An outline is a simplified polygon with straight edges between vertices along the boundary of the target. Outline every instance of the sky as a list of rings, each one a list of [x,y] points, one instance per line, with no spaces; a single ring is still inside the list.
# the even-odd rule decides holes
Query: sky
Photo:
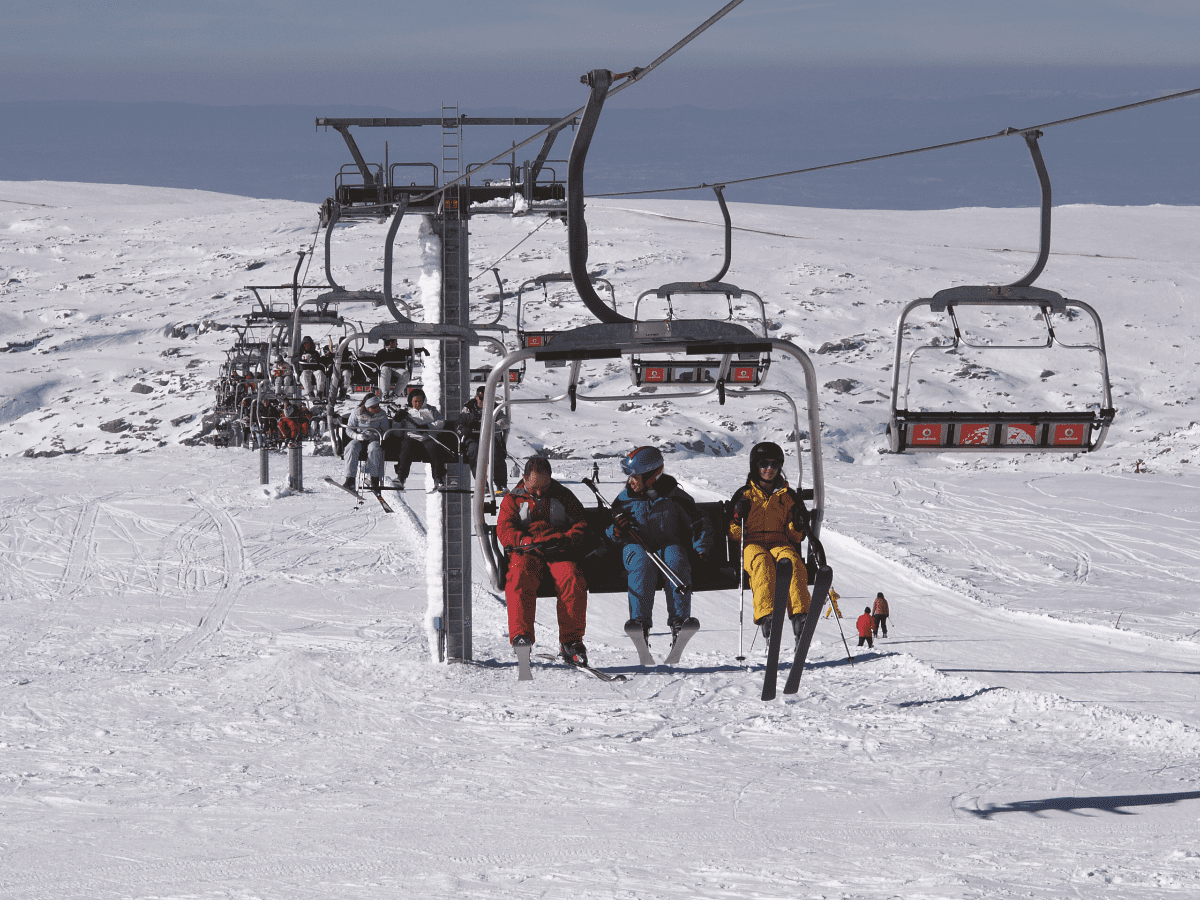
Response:
[[[428,3],[353,0],[333,5],[319,0],[208,0],[204,3],[122,0],[100,4],[51,0],[7,0],[0,8],[0,77],[6,101],[176,101],[220,105],[352,102],[410,109],[452,99],[468,105],[574,109],[582,103],[577,77],[591,67],[622,70],[645,65],[723,5],[717,0],[599,0],[595,2],[456,0]],[[653,107],[685,102],[716,109],[783,103],[797,88],[819,90],[823,81],[788,77],[800,72],[833,72],[833,82],[853,81],[856,70],[878,66],[1148,66],[1194,65],[1200,38],[1200,6],[1190,0],[1014,0],[1003,2],[948,0],[822,2],[747,0],[622,100],[625,105]],[[951,88],[935,78],[926,91]]]

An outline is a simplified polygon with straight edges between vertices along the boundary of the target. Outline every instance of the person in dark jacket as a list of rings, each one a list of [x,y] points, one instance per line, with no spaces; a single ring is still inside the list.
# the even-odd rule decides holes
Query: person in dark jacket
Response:
[[[873,635],[878,635],[882,629],[882,636],[886,638],[888,636],[887,625],[887,620],[890,613],[888,603],[882,592],[878,592],[873,604],[872,614],[874,623]]]
[[[409,381],[409,362],[411,355],[408,349],[400,350],[396,338],[386,338],[383,343],[383,348],[375,353],[374,360],[378,368],[377,383],[380,395],[386,399],[402,395]]]
[[[625,488],[612,504],[613,524],[608,531],[609,538],[622,546],[622,559],[627,573],[630,619],[626,629],[639,623],[647,636],[652,625],[654,599],[661,572],[649,555],[654,554],[677,575],[684,587],[678,587],[668,578],[665,585],[668,615],[667,624],[675,637],[682,627],[698,627],[699,623],[691,616],[691,568],[689,548],[702,557],[710,553],[716,534],[708,518],[701,513],[692,497],[681,488],[674,477],[663,474],[664,460],[657,447],[637,447],[622,458],[621,466],[628,479]]]
[[[456,429],[460,438],[464,459],[470,466],[473,473],[477,465],[483,414],[482,405],[486,388],[480,385],[477,390],[475,396],[462,407]],[[501,416],[495,420],[493,432],[493,452],[492,473],[494,485],[498,492],[507,489],[507,456],[505,432],[508,426],[507,417]]]
[[[587,655],[583,640],[586,628],[587,584],[579,563],[574,559],[584,542],[586,526],[582,504],[568,489],[553,479],[550,460],[535,456],[526,463],[523,480],[503,498],[497,518],[496,536],[507,557],[505,596],[508,613],[510,643],[527,647],[533,643],[536,603],[540,582],[547,571],[554,582],[558,597],[557,610],[560,653],[569,662],[587,665]]]
[[[332,360],[330,356],[324,354],[319,350],[310,336],[304,336],[294,363],[298,376],[303,388],[305,398],[311,401],[325,394],[328,386],[328,368]]]
[[[864,612],[856,621],[856,625],[859,636],[858,646],[861,647],[865,643],[868,647],[873,649],[873,635],[874,621],[870,607],[865,607]]]

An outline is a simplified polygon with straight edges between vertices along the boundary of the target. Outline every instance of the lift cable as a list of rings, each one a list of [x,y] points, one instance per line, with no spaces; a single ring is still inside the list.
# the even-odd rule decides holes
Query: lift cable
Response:
[[[516,244],[489,265],[484,267],[482,271],[471,279],[469,283],[472,283],[484,275],[501,262],[526,241],[552,220],[552,217],[546,217],[539,225],[527,234]]]
[[[1194,95],[1200,94],[1200,87],[1152,99],[1071,117],[1025,128],[1007,128],[998,133],[890,153],[775,173],[721,181],[714,184],[702,183],[690,186],[588,194],[590,198],[610,198],[711,189],[715,186],[721,187],[819,171],[961,146],[1016,135],[1022,136],[1054,126],[1077,122],[1082,120]]]
[[[613,77],[625,79],[622,83],[609,89],[606,95],[606,99],[613,96],[644,77],[684,47],[735,8],[741,4],[744,0],[732,0],[644,68],[636,67],[629,72],[617,74]],[[528,145],[550,133],[560,130],[572,122],[583,113],[586,107],[580,107],[557,122],[539,131],[520,143],[513,145],[494,157],[475,166],[476,169],[483,168],[507,157],[515,151]],[[466,180],[473,173],[467,172],[435,190],[416,198],[411,202],[416,203],[444,194],[446,190]]]

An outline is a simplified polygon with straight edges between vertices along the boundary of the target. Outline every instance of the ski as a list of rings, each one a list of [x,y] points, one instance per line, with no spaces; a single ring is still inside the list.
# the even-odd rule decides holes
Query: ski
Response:
[[[692,627],[681,627],[673,642],[670,652],[664,661],[664,665],[673,665],[678,663],[688,642],[696,633],[699,629],[699,624]]]
[[[644,666],[653,667],[656,663],[650,652],[646,637],[641,625],[637,623],[626,625],[625,632],[633,643],[638,653],[640,665]]]
[[[826,565],[818,568],[814,581],[811,605],[801,634],[797,641],[793,663],[783,690],[784,694],[795,694],[798,689],[809,648],[815,631],[816,624],[822,610],[831,587],[833,574],[831,567]]]
[[[530,662],[531,645],[521,645],[512,647],[516,655],[518,663],[518,681],[529,681],[533,680]]]
[[[612,674],[588,665],[584,665],[568,661],[559,656],[544,653],[540,653],[536,655],[540,658],[561,663],[571,668],[588,672],[604,682],[623,682],[627,680],[627,676],[623,674]]]
[[[338,488],[355,497],[361,505],[364,497],[358,491],[346,487],[341,483],[329,476],[325,476],[324,480],[328,483]],[[386,502],[378,491],[370,491],[376,498],[385,512],[390,513],[394,512],[390,505]]]
[[[787,618],[790,585],[793,569],[791,560],[781,559],[776,563],[774,605],[772,616],[767,661],[761,699],[767,701],[776,698],[777,688],[779,656],[782,639],[782,631]]]
[[[363,499],[361,495],[354,489],[345,487],[342,483],[329,476],[325,476],[324,481],[353,496],[361,503]]]

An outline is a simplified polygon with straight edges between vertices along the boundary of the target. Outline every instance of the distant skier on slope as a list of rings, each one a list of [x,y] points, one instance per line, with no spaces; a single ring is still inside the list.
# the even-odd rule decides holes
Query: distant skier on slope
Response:
[[[878,592],[873,604],[872,614],[874,623],[873,634],[877,636],[882,629],[882,636],[886,638],[888,636],[887,625],[887,620],[890,613],[888,602],[882,592]]]
[[[384,464],[383,436],[391,424],[390,417],[382,410],[378,395],[369,394],[351,414],[346,425],[346,432],[351,439],[344,450],[344,476],[343,487],[353,491],[360,461],[364,455],[368,462],[372,491],[379,490]]]
[[[865,643],[868,647],[873,649],[873,635],[874,621],[870,607],[865,607],[864,612],[856,621],[856,625],[859,636],[858,646],[861,647]]]
[[[571,491],[553,479],[550,460],[534,456],[526,464],[522,481],[503,498],[497,520],[497,538],[507,554],[506,601],[508,612],[510,642],[515,646],[530,646],[535,640],[534,624],[538,587],[546,570],[553,579],[558,598],[557,615],[561,656],[569,663],[588,665],[583,639],[586,628],[587,586],[581,567],[574,557],[582,546],[586,529],[583,506]]]
[[[784,456],[781,446],[772,442],[764,442],[753,446],[750,456],[750,471],[745,485],[735,493],[732,499],[734,514],[729,531],[735,542],[744,539],[743,566],[748,574],[753,595],[754,619],[768,639],[774,603],[776,561],[785,558],[792,560],[793,574],[789,590],[789,613],[795,635],[800,635],[811,601],[807,580],[807,572],[799,547],[806,534],[805,510],[799,495],[790,488],[782,472]]]
[[[673,476],[664,474],[664,458],[656,447],[644,446],[633,449],[621,459],[621,467],[627,478],[626,486],[612,504],[613,524],[607,532],[610,539],[622,546],[622,561],[627,573],[630,619],[625,629],[640,627],[647,641],[652,622],[654,600],[661,569],[649,558],[652,553],[658,556],[683,584],[682,588],[666,578],[665,589],[668,620],[673,642],[678,638],[681,628],[698,629],[700,624],[691,614],[691,568],[689,547],[703,558],[711,551],[715,538],[713,526]]]

